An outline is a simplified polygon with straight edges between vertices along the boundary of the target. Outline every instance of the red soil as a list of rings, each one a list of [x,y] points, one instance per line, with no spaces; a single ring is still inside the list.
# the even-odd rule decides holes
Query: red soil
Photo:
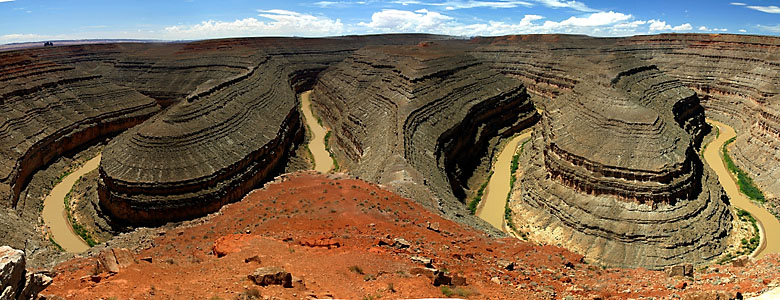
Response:
[[[557,247],[536,245],[510,238],[493,239],[478,231],[442,218],[416,204],[372,184],[354,179],[335,179],[308,173],[288,175],[282,180],[252,193],[239,202],[227,206],[207,221],[170,230],[156,239],[153,246],[136,254],[136,259],[151,257],[153,262],[141,260],[115,274],[102,273],[99,278],[90,278],[97,260],[91,257],[72,260],[57,266],[53,285],[41,293],[73,299],[234,299],[259,292],[261,298],[304,299],[313,297],[352,299],[381,299],[444,297],[443,292],[454,291],[453,297],[480,299],[576,299],[660,297],[664,298],[699,291],[736,293],[756,292],[777,284],[780,276],[780,258],[774,255],[745,267],[715,266],[706,271],[697,270],[696,279],[670,278],[662,272],[639,269],[606,269],[581,262],[581,256]],[[432,280],[424,275],[412,275],[412,268],[423,268],[423,263],[412,260],[412,256],[431,258],[435,267],[466,278],[467,286],[444,288],[432,286]],[[257,286],[246,277],[258,267],[279,266],[294,275],[294,288]],[[512,261],[517,266],[511,272],[498,265],[500,260]],[[396,238],[408,240],[409,248],[393,247]]]

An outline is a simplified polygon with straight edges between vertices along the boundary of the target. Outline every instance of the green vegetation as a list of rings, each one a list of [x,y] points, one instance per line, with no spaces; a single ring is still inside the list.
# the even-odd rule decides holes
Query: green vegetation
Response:
[[[485,181],[480,187],[471,202],[469,202],[468,207],[473,216],[476,212],[477,208],[484,194],[484,192],[493,174],[492,170],[488,175],[486,180]]]
[[[72,173],[72,171],[67,171],[62,174],[53,182],[53,186],[58,184],[66,177]]]
[[[89,247],[93,247],[98,244],[92,237],[88,230],[74,219],[70,210],[70,202],[71,194],[73,191],[73,186],[70,191],[66,195],[64,199],[67,217],[75,233],[81,237],[88,245]]]
[[[365,274],[361,267],[357,266],[358,265],[354,265],[349,267],[349,270],[353,272],[361,275],[365,275]]]
[[[758,187],[754,183],[752,179],[743,171],[735,165],[734,161],[729,157],[727,146],[736,139],[732,138],[725,142],[722,148],[723,159],[729,171],[736,175],[737,179],[737,184],[741,192],[747,196],[750,199],[759,203],[765,203],[766,201],[764,195]]]
[[[448,286],[444,285],[443,284],[440,288],[440,292],[447,297],[457,296],[462,297],[467,297],[471,295],[471,292],[461,287],[456,287],[452,288]]]
[[[510,191],[507,195],[507,200],[505,205],[504,218],[507,224],[512,231],[520,235],[522,239],[527,239],[527,233],[518,230],[512,219],[512,212],[509,206],[511,191],[513,187],[516,180],[515,174],[519,166],[519,155],[522,154],[525,146],[530,140],[529,138],[522,143],[519,151],[513,157],[511,162],[510,171]]]
[[[59,244],[55,242],[51,236],[50,235],[49,240],[51,243],[58,251],[63,252],[65,251]]]
[[[752,253],[759,246],[760,242],[760,236],[759,229],[757,225],[756,220],[750,213],[742,209],[736,208],[737,214],[741,221],[747,222],[751,223],[755,233],[753,237],[749,240],[743,238],[741,241],[743,247],[741,252],[736,253],[739,255],[744,255]]]
[[[330,151],[329,140],[331,136],[332,131],[328,131],[325,135],[324,140],[325,147],[333,161],[333,170],[334,172],[338,172],[340,168],[340,167],[332,151]]]

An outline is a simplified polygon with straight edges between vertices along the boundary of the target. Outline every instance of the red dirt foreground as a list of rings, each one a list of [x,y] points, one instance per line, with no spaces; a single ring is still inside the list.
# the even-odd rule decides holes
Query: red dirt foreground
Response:
[[[661,271],[604,268],[582,262],[582,257],[559,247],[537,245],[510,238],[490,238],[483,233],[442,218],[409,200],[358,179],[343,179],[344,175],[325,176],[308,173],[298,173],[285,176],[200,222],[175,228],[156,238],[152,247],[133,254],[135,262],[121,263],[119,271],[96,267],[99,257],[77,258],[55,267],[54,283],[42,293],[48,300],[57,296],[71,299],[286,299],[338,298],[347,299],[383,299],[445,297],[480,299],[578,299],[639,298],[643,297],[697,299],[727,299],[736,296],[738,291],[748,296],[777,286],[780,275],[780,259],[774,255],[743,267],[714,265],[706,269],[696,268],[693,277],[672,277]]]

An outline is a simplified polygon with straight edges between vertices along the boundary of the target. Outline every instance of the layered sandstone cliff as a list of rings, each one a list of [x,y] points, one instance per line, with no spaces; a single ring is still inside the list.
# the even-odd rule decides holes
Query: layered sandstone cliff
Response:
[[[141,122],[158,111],[159,107],[154,100],[131,89],[114,85],[100,75],[81,72],[70,65],[59,64],[22,51],[0,53],[0,201],[7,206],[15,206],[19,195],[34,171],[50,162],[62,154],[102,137],[120,132]]]
[[[477,165],[490,160],[490,150],[499,140],[530,126],[539,118],[523,86],[519,83],[490,70],[476,59],[456,49],[427,44],[417,46],[397,47],[369,47],[360,50],[339,64],[325,71],[314,88],[312,97],[316,110],[333,132],[330,145],[347,171],[368,180],[392,186],[403,194],[435,206],[447,205],[450,213],[464,207],[455,200],[464,198],[467,182]]]
[[[780,91],[780,37],[719,34],[664,34],[658,35],[623,38],[595,38],[582,36],[542,35],[512,36],[476,39],[470,42],[475,46],[471,53],[489,63],[493,69],[523,81],[531,92],[538,95],[547,102],[572,89],[581,79],[582,70],[578,65],[565,62],[570,58],[600,57],[614,53],[628,54],[655,65],[666,74],[680,81],[699,95],[708,117],[722,121],[739,130],[739,135],[730,153],[735,162],[751,176],[770,201],[780,204],[780,185],[775,184],[780,178],[780,157],[776,153],[780,146],[780,117],[776,108]]]
[[[249,67],[241,74],[197,91],[187,97],[185,101],[174,105],[163,114],[119,136],[106,147],[100,167],[99,189],[101,205],[119,220],[137,224],[155,224],[173,220],[181,220],[216,211],[224,204],[239,199],[272,173],[282,160],[293,141],[302,137],[302,131],[294,93],[291,87],[283,61],[267,57],[254,59],[259,63]]]
[[[549,104],[520,160],[523,175],[512,193],[510,205],[514,213],[514,222],[525,226],[532,238],[553,244],[559,244],[609,265],[658,268],[683,262],[703,262],[720,255],[725,248],[732,220],[727,199],[710,169],[704,167],[697,153],[699,142],[707,129],[702,108],[695,93],[653,66],[623,55],[609,56],[599,60],[579,63],[583,65],[592,64],[590,73],[569,92]]]

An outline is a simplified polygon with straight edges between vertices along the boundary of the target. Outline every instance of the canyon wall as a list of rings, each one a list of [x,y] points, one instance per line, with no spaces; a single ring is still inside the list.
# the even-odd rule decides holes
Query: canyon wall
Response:
[[[448,213],[463,212],[464,205],[460,202],[469,188],[466,183],[473,173],[476,166],[491,159],[491,152],[500,137],[508,137],[533,124],[538,117],[523,86],[519,82],[503,77],[472,57],[453,47],[443,47],[428,42],[417,46],[395,47],[366,47],[323,73],[313,90],[312,99],[318,114],[333,131],[329,144],[345,170],[367,180],[391,186],[402,194]]]
[[[583,36],[553,35],[531,35],[488,38],[477,38],[469,42],[473,45],[472,55],[484,60],[494,69],[524,82],[531,93],[538,95],[541,100],[537,105],[543,106],[562,94],[571,90],[583,77],[576,75],[584,72],[575,65],[565,63],[568,57],[596,57],[616,53],[627,54],[657,66],[659,70],[680,81],[698,94],[707,116],[726,123],[737,129],[739,135],[732,148],[730,154],[737,164],[750,175],[769,200],[776,205],[780,205],[780,185],[775,184],[780,178],[780,150],[780,115],[778,115],[780,76],[780,38],[776,37],[718,34],[662,34],[658,35],[621,38],[595,38]]]
[[[520,159],[522,176],[512,192],[510,206],[513,211],[513,221],[534,239],[550,244],[559,244],[608,265],[614,266],[659,268],[682,263],[702,263],[719,256],[725,249],[732,219],[727,198],[712,171],[704,166],[697,153],[700,141],[709,128],[704,121],[704,112],[695,93],[673,78],[666,75],[653,65],[644,63],[628,55],[621,55],[579,61],[579,66],[590,70],[572,89],[547,105],[542,117]]]
[[[22,51],[0,53],[0,121],[0,186],[0,201],[6,206],[15,206],[19,196],[33,172],[65,153],[104,136],[120,132],[141,122],[160,109],[154,100],[131,89],[114,85],[100,75],[86,73],[76,70],[73,66],[56,63]]]

